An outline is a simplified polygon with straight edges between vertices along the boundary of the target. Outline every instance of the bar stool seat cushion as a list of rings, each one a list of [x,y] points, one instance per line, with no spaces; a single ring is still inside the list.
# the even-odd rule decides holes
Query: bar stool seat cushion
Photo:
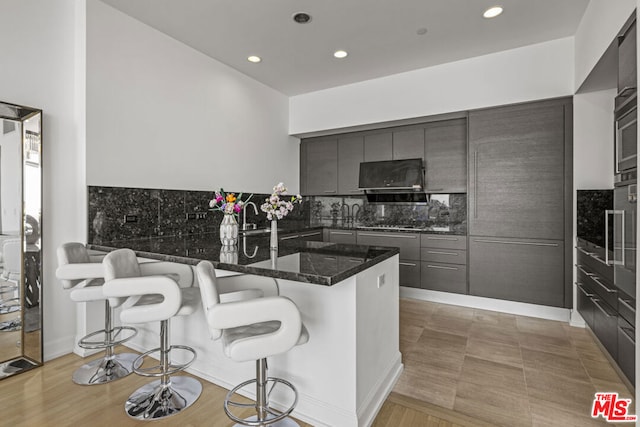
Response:
[[[225,355],[231,359],[238,360],[255,360],[256,350],[251,347],[258,344],[251,338],[262,336],[271,336],[280,328],[281,322],[277,321],[269,321],[250,325],[227,329],[222,333],[222,342]],[[303,324],[299,337],[295,345],[305,344],[309,339],[309,333]],[[263,349],[270,353],[273,353],[267,349]]]

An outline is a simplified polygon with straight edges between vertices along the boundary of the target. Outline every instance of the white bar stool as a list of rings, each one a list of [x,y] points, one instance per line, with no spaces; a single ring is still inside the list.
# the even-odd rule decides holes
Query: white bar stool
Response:
[[[76,384],[85,385],[94,385],[107,383],[124,377],[133,372],[133,364],[138,355],[131,353],[114,353],[114,347],[123,343],[135,336],[137,332],[135,328],[123,326],[113,327],[112,322],[113,309],[123,303],[125,299],[109,299],[103,294],[104,270],[101,261],[103,256],[90,256],[86,248],[82,243],[70,242],[62,245],[57,249],[58,267],[55,274],[61,281],[65,289],[71,289],[70,296],[73,301],[78,302],[104,301],[105,318],[104,329],[88,334],[77,343],[81,348],[90,349],[105,349],[105,356],[82,366],[73,373],[72,379]]]
[[[202,261],[197,265],[196,269],[205,315],[212,339],[222,338],[223,349],[226,356],[235,361],[241,362],[252,360],[256,360],[256,378],[243,382],[229,391],[225,399],[224,408],[228,417],[238,425],[253,426],[298,426],[289,416],[297,404],[298,396],[296,388],[287,380],[267,376],[267,357],[286,352],[296,346],[308,342],[309,335],[301,320],[300,312],[293,301],[283,296],[266,296],[256,298],[257,293],[246,290],[259,286],[259,282],[265,278],[247,275],[216,278],[213,265],[207,261]],[[269,397],[277,383],[286,386],[293,394],[293,403],[285,410],[279,411],[269,405]],[[233,397],[240,390],[255,382],[256,402],[249,404],[232,401]],[[244,419],[232,413],[231,407],[245,408],[254,407],[257,415]],[[238,284],[245,289],[235,293],[223,294],[233,288],[233,284]]]
[[[185,369],[195,361],[196,353],[194,349],[180,345],[170,345],[169,335],[170,329],[169,321],[172,317],[189,315],[195,312],[200,302],[199,290],[195,288],[181,288],[171,275],[160,274],[164,265],[165,273],[171,273],[171,263],[149,263],[157,274],[143,277],[141,267],[134,252],[129,249],[119,249],[107,254],[103,260],[105,276],[104,294],[111,298],[128,298],[120,314],[121,321],[125,323],[135,323],[160,322],[160,346],[139,356],[134,371],[138,375],[161,378],[143,386],[130,395],[125,404],[125,410],[130,417],[140,420],[152,420],[164,418],[175,414],[187,408],[197,400],[201,393],[202,387],[200,382],[193,378],[185,376],[170,376]],[[151,353],[159,353],[159,364],[151,367],[138,367],[138,363]],[[187,363],[175,364],[171,362],[171,353],[176,350],[188,353],[191,357]]]

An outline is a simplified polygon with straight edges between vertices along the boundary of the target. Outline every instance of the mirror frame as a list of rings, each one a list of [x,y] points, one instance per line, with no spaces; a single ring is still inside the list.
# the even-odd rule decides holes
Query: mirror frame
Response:
[[[16,346],[20,348],[19,355],[5,360],[0,360],[0,380],[43,365],[43,346],[42,327],[43,321],[42,246],[42,190],[43,186],[42,163],[42,110],[34,108],[0,101],[0,118],[4,124],[5,120],[20,123],[21,193],[21,217],[19,235],[20,243],[20,263],[21,269],[17,291],[20,308],[20,314],[8,322],[17,322],[20,331],[19,340]],[[37,132],[27,129],[27,121],[37,118]],[[37,176],[27,177],[27,167],[38,166]],[[29,210],[33,213],[38,212],[37,219],[27,213],[27,197],[29,201]],[[0,329],[0,334],[7,333]],[[29,181],[30,188],[25,184]],[[36,197],[31,196],[35,192]],[[33,126],[31,121],[29,127]]]

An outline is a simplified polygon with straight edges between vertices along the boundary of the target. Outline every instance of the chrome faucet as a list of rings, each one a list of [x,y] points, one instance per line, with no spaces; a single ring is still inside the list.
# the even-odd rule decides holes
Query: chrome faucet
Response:
[[[255,215],[258,215],[258,210],[256,204],[250,201],[246,203],[245,204],[243,210],[243,218],[242,231],[247,230],[247,225],[252,225],[251,229],[256,229],[257,227],[255,223],[253,223],[247,224],[246,219],[246,212],[248,205],[252,205],[253,206]]]
[[[361,206],[356,203],[354,203],[351,207],[351,216],[352,214],[351,220],[352,224],[358,222],[358,217],[360,213],[361,207]]]
[[[351,214],[350,213],[350,208],[348,204],[344,203],[343,203],[341,207],[341,216],[343,224],[347,224],[349,223]],[[344,212],[344,208],[346,208],[346,216],[345,218]]]

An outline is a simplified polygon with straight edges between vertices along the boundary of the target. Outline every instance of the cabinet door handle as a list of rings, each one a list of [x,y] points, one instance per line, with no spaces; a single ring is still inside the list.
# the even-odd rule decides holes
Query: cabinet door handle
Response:
[[[314,233],[302,234],[301,233],[300,237],[309,237],[319,235],[322,233],[320,232],[312,232]]]
[[[628,309],[634,312],[635,314],[635,309],[634,307],[630,305],[628,301],[621,298],[619,298],[619,302],[624,305]]]
[[[362,190],[358,189],[353,189],[348,191],[352,192],[362,192]]]
[[[325,190],[322,192],[327,193],[336,193],[336,190]]]
[[[441,237],[431,236],[427,236],[426,239],[428,240],[432,240],[451,241],[458,241],[459,239],[455,237]]]
[[[356,259],[349,259],[349,262],[360,263],[364,262],[362,261],[364,260]]]
[[[398,238],[415,239],[418,237],[414,235],[401,235],[381,234],[361,233],[360,232],[360,236],[375,237],[394,238]]]
[[[424,190],[426,191],[424,192],[437,191],[444,191],[444,188],[439,188],[431,189],[433,188],[429,188]]]
[[[280,240],[285,240],[294,239],[300,237],[299,235],[291,235],[293,236],[289,236],[281,237]]]
[[[399,265],[414,267],[418,264],[413,263],[403,262],[399,262]]]
[[[623,336],[625,336],[635,347],[635,340],[632,335],[628,332],[627,333],[627,328],[624,328],[618,325],[618,330],[622,332]]]
[[[594,296],[594,294],[591,294],[586,291],[585,290],[582,284],[578,282],[576,282],[577,287],[579,288],[586,297],[590,297],[589,298]]]
[[[595,282],[603,289],[608,293],[609,293],[611,294],[619,292],[615,289],[612,289],[608,287],[603,283],[600,280],[596,274],[590,274],[589,277]]]
[[[458,268],[454,267],[442,266],[427,264],[427,267],[430,268],[448,270],[458,270]]]
[[[523,242],[505,241],[497,240],[479,239],[475,239],[475,242],[484,243],[505,244],[520,245],[537,246],[556,247],[560,246],[556,243],[552,243],[530,242]]]
[[[353,236],[353,232],[348,232],[334,231],[330,231],[330,234],[339,235],[346,235]]]
[[[477,209],[478,189],[478,153],[477,148],[474,152],[474,218],[477,218]]]
[[[459,254],[455,252],[449,252],[441,251],[429,250],[426,252],[430,254],[449,255],[454,256],[458,256]]]
[[[593,303],[594,303],[599,310],[607,317],[610,318],[614,317],[614,316],[610,314],[599,304],[599,300],[597,299],[592,298]]]

